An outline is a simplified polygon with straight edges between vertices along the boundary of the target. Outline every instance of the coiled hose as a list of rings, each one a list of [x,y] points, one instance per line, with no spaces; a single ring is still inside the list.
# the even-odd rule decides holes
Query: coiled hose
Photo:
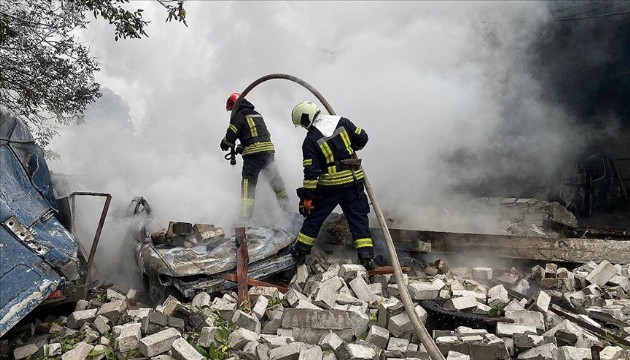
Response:
[[[364,171],[364,185],[370,199],[379,224],[385,238],[387,247],[394,271],[395,278],[400,294],[401,300],[419,339],[426,349],[432,360],[443,360],[445,359],[417,315],[413,303],[403,279],[403,275],[395,248],[390,233],[376,197],[373,192],[372,188]],[[232,117],[238,108],[240,101],[254,88],[258,85],[266,81],[273,79],[283,79],[292,81],[301,85],[311,92],[321,103],[331,115],[336,115],[333,109],[323,96],[319,92],[306,82],[294,76],[286,74],[269,74],[258,79],[253,82],[242,91],[233,108],[231,114]]]

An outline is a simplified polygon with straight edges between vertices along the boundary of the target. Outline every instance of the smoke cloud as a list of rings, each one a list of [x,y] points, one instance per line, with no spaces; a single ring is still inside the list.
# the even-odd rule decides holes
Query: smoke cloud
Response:
[[[151,21],[148,39],[114,42],[110,25],[96,21],[80,34],[100,61],[102,70],[96,77],[108,94],[92,107],[100,121],[89,115],[86,125],[61,129],[61,135],[52,147],[62,158],[51,163],[53,171],[82,176],[83,187],[113,194],[114,209],[124,209],[135,195],[144,195],[155,211],[156,222],[166,227],[169,220],[209,223],[231,230],[239,212],[240,166],[230,167],[218,145],[228,126],[229,114],[223,108],[229,93],[241,91],[257,78],[272,73],[287,73],[301,78],[320,91],[336,111],[367,131],[371,141],[359,154],[384,212],[402,226],[421,229],[490,232],[499,231],[496,217],[460,206],[467,196],[456,193],[509,188],[510,180],[539,179],[554,170],[575,147],[582,145],[572,127],[576,121],[565,109],[566,103],[548,97],[544,71],[531,72],[531,45],[551,16],[547,3],[535,2],[186,2],[188,27],[175,23],[164,23],[164,9],[154,2],[131,3],[145,9],[144,16]],[[255,88],[247,97],[265,117],[276,148],[276,158],[293,202],[298,203],[293,190],[302,185],[301,145],[305,132],[290,122],[290,111],[298,101],[316,99],[297,84],[274,79]],[[260,178],[254,219],[261,223],[282,223],[269,185]],[[102,235],[110,239],[98,251],[115,255],[120,247],[121,228],[111,216]],[[544,45],[536,53],[544,56]],[[106,121],[109,112],[113,121]]]

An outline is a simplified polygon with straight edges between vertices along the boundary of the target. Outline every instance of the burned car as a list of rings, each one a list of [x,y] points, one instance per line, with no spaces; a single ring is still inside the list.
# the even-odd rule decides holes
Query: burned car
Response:
[[[223,229],[207,224],[194,224],[183,222],[169,222],[167,229],[156,229],[151,216],[151,208],[145,198],[137,197],[131,201],[128,213],[132,221],[128,242],[125,249],[127,259],[131,256],[135,257],[138,273],[152,301],[159,303],[170,295],[180,299],[191,299],[201,291],[211,294],[236,287],[235,279],[237,259],[237,245],[236,236],[226,236]],[[248,254],[247,277],[251,279],[264,279],[292,268],[297,264],[287,250],[294,238],[292,234],[280,228],[264,226],[247,226],[245,230]]]
[[[36,143],[27,126],[20,119],[0,111],[0,165],[2,175],[0,179],[0,270],[0,336],[2,336],[37,307],[56,305],[75,301],[84,296],[100,232],[111,196],[107,194],[83,193],[72,193],[62,197],[57,194],[42,150]],[[88,255],[71,232],[72,220],[71,205],[75,196],[86,194],[103,196],[107,198],[97,234]]]
[[[571,168],[566,171],[562,180],[562,184],[551,191],[548,196],[549,200],[558,202],[575,214],[587,217],[591,216],[594,209],[600,208],[609,211],[625,203],[628,199],[627,192],[622,178],[612,158],[606,154],[595,153],[571,163]]]

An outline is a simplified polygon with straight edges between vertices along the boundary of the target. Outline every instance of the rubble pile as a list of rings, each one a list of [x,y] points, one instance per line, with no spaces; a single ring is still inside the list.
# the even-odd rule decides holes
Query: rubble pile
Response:
[[[21,326],[18,332],[0,342],[1,358],[28,359],[60,358],[64,360],[134,358],[194,360],[199,359],[274,359],[278,360],[389,359],[429,359],[428,354],[419,340],[398,296],[399,290],[392,274],[369,275],[362,266],[313,255],[306,265],[299,265],[285,295],[274,287],[253,286],[249,290],[250,304],[239,304],[235,293],[230,292],[213,297],[202,291],[188,304],[171,297],[157,307],[150,307],[138,301],[138,292],[132,289],[125,294],[111,287],[77,303],[75,311],[66,317],[51,317]],[[424,269],[413,269],[404,275],[406,285],[415,304],[415,312],[430,331],[437,346],[448,359],[592,359],[592,349],[599,351],[599,359],[630,359],[630,351],[618,345],[616,340],[630,341],[630,302],[628,298],[630,271],[629,265],[614,265],[605,261],[599,264],[588,263],[570,271],[551,263],[533,268],[526,274],[514,269],[428,267]],[[575,317],[612,335],[606,337],[552,312],[553,303],[559,303]]]

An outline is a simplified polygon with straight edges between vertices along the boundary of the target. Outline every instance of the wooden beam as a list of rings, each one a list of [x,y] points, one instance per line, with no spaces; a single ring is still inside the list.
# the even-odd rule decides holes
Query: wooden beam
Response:
[[[398,250],[415,252],[459,253],[469,256],[487,256],[504,258],[583,263],[590,261],[598,262],[606,260],[612,263],[623,264],[630,263],[630,240],[583,239],[579,238],[546,238],[542,237],[480,234],[442,232],[397,229],[389,229]],[[377,239],[382,237],[380,229],[372,228],[372,236]]]
[[[245,306],[248,311],[251,307],[249,298],[247,281],[248,277],[247,274],[248,256],[246,232],[244,227],[237,227],[235,230],[237,245],[237,252],[236,260],[237,264],[236,271],[238,290],[238,296],[239,306]]]

